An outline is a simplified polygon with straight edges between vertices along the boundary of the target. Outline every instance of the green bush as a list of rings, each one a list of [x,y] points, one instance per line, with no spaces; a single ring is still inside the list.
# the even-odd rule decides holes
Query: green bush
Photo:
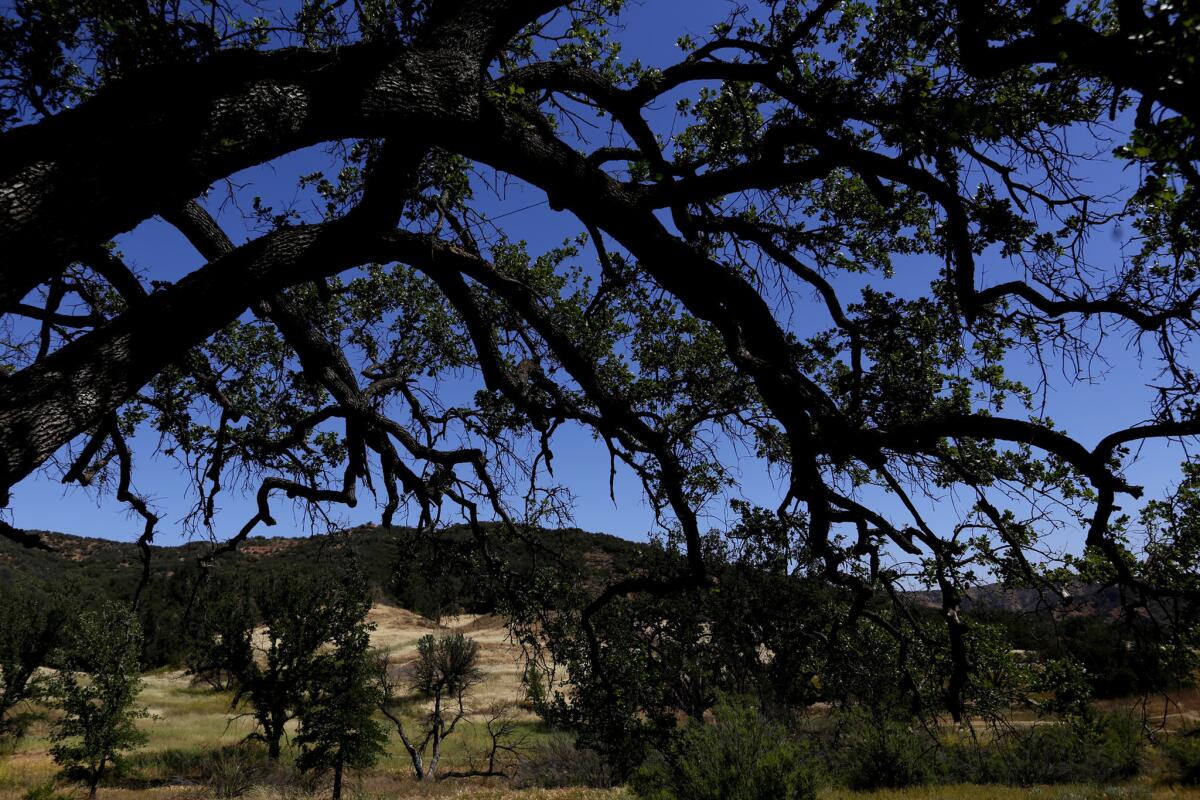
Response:
[[[1139,773],[1145,741],[1139,720],[1127,714],[1096,714],[1088,718],[1012,729],[981,740],[940,741],[919,725],[894,716],[879,718],[859,711],[841,718],[835,729],[824,737],[823,756],[829,782],[859,790],[906,787],[938,783],[999,784],[1022,786],[1065,784],[1101,784],[1130,778]]]
[[[645,766],[635,774],[631,787],[637,796],[649,800],[812,800],[816,795],[813,775],[806,753],[781,727],[768,721],[757,712],[752,700],[722,699],[713,712],[714,724],[690,722],[663,758]]]
[[[1166,747],[1166,752],[1177,768],[1179,782],[1188,785],[1200,785],[1200,728],[1186,733],[1177,734],[1170,739]]]
[[[935,782],[941,775],[939,744],[917,722],[890,718],[879,719],[865,714],[852,714],[844,723],[831,758],[836,781],[856,790],[870,790],[884,788],[900,788]]]
[[[1097,725],[1098,744],[1102,761],[1109,765],[1108,779],[1127,778],[1137,775],[1140,771],[1143,750],[1146,742],[1141,721],[1131,714],[1118,712],[1101,715]]]
[[[1062,722],[1014,730],[983,745],[960,745],[949,748],[946,754],[947,780],[968,783],[994,783],[1023,786],[1072,783],[1085,784],[1103,783],[1132,777],[1139,772],[1144,740],[1139,721],[1128,714],[1103,714],[1089,721]]]
[[[55,782],[49,782],[36,785],[28,789],[23,796],[23,800],[73,800],[73,796],[56,790]]]
[[[540,714],[546,709],[548,698],[546,683],[542,670],[537,663],[530,661],[526,663],[522,678],[522,683],[524,691],[524,698],[523,707]]]

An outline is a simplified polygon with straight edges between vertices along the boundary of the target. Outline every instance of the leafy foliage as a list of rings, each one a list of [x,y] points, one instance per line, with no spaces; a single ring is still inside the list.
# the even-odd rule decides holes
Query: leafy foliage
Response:
[[[1171,740],[1167,746],[1167,751],[1179,771],[1179,779],[1183,784],[1194,785],[1200,784],[1200,736],[1192,732],[1182,732]]]
[[[237,549],[291,501],[312,530],[334,528],[330,508],[374,498],[384,528],[406,515],[423,545],[403,554],[396,591],[435,615],[456,607],[502,607],[547,675],[562,667],[572,687],[546,699],[544,709],[627,772],[672,737],[679,714],[700,721],[721,693],[751,694],[770,713],[822,700],[858,705],[904,729],[938,714],[990,718],[1020,694],[1041,694],[1039,709],[1085,724],[1088,697],[1144,684],[1183,685],[1195,671],[1199,622],[1197,468],[1189,459],[1169,497],[1150,502],[1132,467],[1141,450],[1200,437],[1195,345],[1200,328],[1200,216],[1195,3],[793,0],[740,4],[677,39],[679,56],[623,60],[619,31],[631,9],[618,0],[120,4],[95,0],[22,1],[0,13],[0,250],[16,267],[0,272],[0,506],[13,502],[12,488],[41,467],[113,495],[145,522],[138,545],[149,560],[159,514],[135,489],[133,443],[151,431],[194,490],[184,528],[216,538],[220,500],[231,491],[254,496],[253,511],[226,541],[200,546],[202,564]],[[630,478],[663,546],[601,587],[545,567],[544,530],[571,522],[578,488],[554,474],[556,449],[582,433],[604,450],[610,496]],[[1030,669],[1013,662],[997,629],[965,609],[973,588],[995,581],[1065,599],[1074,583],[1115,586],[1134,651],[1079,625],[1079,660],[1056,658]],[[227,641],[239,684],[275,749],[295,698],[268,688],[246,653],[253,623],[280,631],[263,657],[266,673],[301,684],[323,633],[250,594],[232,606]],[[188,275],[133,269],[114,241],[156,215],[180,232],[205,262]],[[182,594],[148,567],[133,587],[154,662],[179,658],[170,634]],[[1138,387],[1096,425],[1054,398],[1096,381]],[[333,163],[282,188],[261,176],[318,143]],[[533,247],[503,221],[517,211],[561,228],[561,243]],[[515,210],[488,197],[512,181],[547,202]],[[210,190],[222,184],[244,218],[234,231]],[[36,549],[43,537],[0,524],[0,538]],[[902,596],[911,587],[936,594],[935,609],[914,609]],[[472,548],[428,540],[461,522]],[[736,498],[750,479],[765,496],[757,509]]]
[[[310,740],[312,766],[323,766],[330,752],[335,758],[340,746],[334,735],[339,724],[351,726],[353,717],[338,718],[329,696],[312,696],[318,681],[329,676],[328,646],[336,653],[341,645],[348,669],[354,665],[356,648],[364,647],[367,634],[364,618],[371,602],[370,587],[351,564],[326,564],[326,569],[284,572],[266,576],[250,590],[219,597],[207,611],[201,641],[205,649],[193,667],[198,671],[221,670],[232,678],[235,688],[233,707],[245,701],[259,729],[251,736],[266,743],[270,759],[279,759],[286,724],[311,705],[314,714],[320,714]],[[337,680],[349,680],[346,713],[351,714],[369,699],[359,695],[368,690],[360,672],[351,671]],[[368,729],[363,738],[363,759],[373,738]],[[354,741],[341,742],[351,751],[360,745]]]
[[[142,636],[137,618],[128,607],[111,602],[97,609],[84,611],[71,626],[60,661],[61,667],[50,682],[48,693],[51,702],[61,713],[51,732],[51,755],[69,777],[85,782],[89,790],[89,797],[95,797],[99,783],[109,771],[120,764],[125,752],[146,742],[146,734],[137,728],[136,721],[149,715],[135,704],[143,684],[140,675]]]
[[[36,590],[26,582],[0,585],[0,741],[20,737],[31,720],[21,709],[22,704],[38,698],[42,687],[38,672],[47,665],[53,652],[60,644],[64,628],[72,613],[64,595],[48,595]]]
[[[332,797],[337,800],[341,797],[343,771],[348,768],[367,768],[386,752],[387,731],[373,716],[381,697],[381,691],[374,668],[369,636],[373,626],[365,621],[370,607],[370,594],[361,593],[343,605],[318,609],[318,613],[336,613],[337,617],[328,621],[329,635],[324,649],[316,655],[305,679],[304,698],[298,710],[300,729],[295,741],[301,751],[296,763],[302,771],[334,772]],[[361,576],[349,574],[349,580],[361,581]]]
[[[651,800],[768,800],[773,797],[788,800],[811,800],[817,796],[812,769],[802,748],[779,727],[766,721],[755,708],[751,698],[725,698],[713,708],[713,724],[693,719],[673,744],[661,763],[643,770],[634,777],[633,786],[637,796]]]

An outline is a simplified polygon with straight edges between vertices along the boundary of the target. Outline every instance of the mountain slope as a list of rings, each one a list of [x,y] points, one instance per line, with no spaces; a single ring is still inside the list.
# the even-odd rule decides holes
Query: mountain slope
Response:
[[[372,585],[384,595],[392,594],[398,569],[418,546],[460,551],[466,548],[472,536],[465,528],[452,528],[439,533],[432,544],[416,539],[411,529],[364,526],[336,534],[301,537],[250,537],[234,552],[221,555],[212,569],[238,579],[255,572],[315,562],[329,548],[352,550]],[[22,579],[46,586],[69,586],[73,584],[100,589],[103,593],[118,597],[131,597],[142,574],[141,555],[136,544],[62,533],[37,531],[53,550],[26,549],[0,538],[0,582],[9,583]],[[599,580],[627,569],[645,545],[606,534],[585,532],[576,528],[542,532],[540,543],[554,560]],[[156,583],[196,569],[199,559],[211,551],[212,543],[197,540],[183,545],[152,548],[151,565],[152,582]],[[519,547],[501,545],[502,555],[519,566],[529,558]]]

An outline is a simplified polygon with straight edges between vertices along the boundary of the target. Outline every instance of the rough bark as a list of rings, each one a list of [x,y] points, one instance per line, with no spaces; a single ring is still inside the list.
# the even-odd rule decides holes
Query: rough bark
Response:
[[[0,246],[6,265],[0,276],[0,308],[7,308],[70,261],[153,215],[181,207],[226,175],[311,144],[355,136],[371,136],[409,127],[428,131],[469,118],[474,113],[478,65],[459,51],[424,53],[363,45],[332,51],[225,52],[196,65],[154,72],[117,85],[81,106],[37,124],[12,130],[0,138]]]
[[[478,3],[444,2],[415,45],[371,41],[329,50],[286,49],[272,51],[230,50],[174,68],[158,67],[119,81],[77,107],[0,135],[0,249],[6,261],[0,276],[0,309],[7,309],[69,262],[153,215],[177,209],[225,176],[309,145],[340,139],[392,135],[409,129],[427,134],[468,121],[477,113],[482,74],[498,46],[524,24],[561,3],[494,0]]]
[[[360,235],[355,226],[332,223],[285,229],[249,243],[164,290],[154,294],[107,325],[80,338],[0,384],[0,490],[4,492],[72,438],[89,429],[130,397],[165,367],[245,311],[258,298],[289,285],[341,271],[372,259],[371,240]]]

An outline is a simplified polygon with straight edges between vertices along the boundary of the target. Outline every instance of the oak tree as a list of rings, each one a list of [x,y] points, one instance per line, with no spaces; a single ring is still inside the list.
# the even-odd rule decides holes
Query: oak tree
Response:
[[[148,716],[147,709],[136,705],[143,683],[140,674],[142,635],[136,615],[125,604],[110,602],[99,608],[83,612],[69,631],[59,669],[50,681],[48,696],[52,706],[62,711],[50,734],[52,756],[67,776],[86,783],[89,798],[95,798],[100,781],[120,763],[127,751],[145,743],[147,736],[137,726],[137,720]]]
[[[147,555],[159,513],[134,490],[131,433],[152,426],[194,484],[193,527],[211,528],[221,493],[249,484],[257,509],[238,531],[209,531],[231,548],[274,518],[279,495],[325,509],[376,495],[385,524],[404,511],[426,532],[456,516],[472,526],[487,554],[488,519],[514,539],[570,515],[570,491],[550,471],[561,431],[583,428],[607,448],[611,469],[633,473],[660,524],[681,541],[682,565],[595,591],[580,626],[630,591],[663,595],[709,584],[702,527],[740,475],[734,453],[747,453],[777,479],[770,511],[804,543],[826,580],[855,596],[850,616],[860,620],[866,599],[918,580],[938,590],[952,665],[943,701],[959,717],[972,664],[960,600],[973,581],[998,580],[1067,593],[1051,545],[1067,530],[1072,574],[1125,587],[1128,603],[1160,617],[1196,605],[1196,585],[1142,540],[1122,510],[1146,493],[1128,472],[1139,446],[1158,441],[1190,443],[1200,430],[1190,349],[1197,327],[1197,14],[1194,2],[1022,0],[793,0],[735,5],[704,34],[679,32],[679,58],[654,64],[620,58],[621,0],[305,0],[297,5],[16,0],[0,25],[0,310],[6,315],[0,400],[0,502],[38,469],[74,483],[108,486],[144,520],[141,541]],[[1144,408],[1095,435],[1047,412],[1049,391],[1083,381],[1146,382],[1138,368],[1098,369],[1130,343],[1154,377]],[[529,188],[581,234],[555,249],[530,253],[485,195],[507,180]],[[303,210],[239,195],[238,173],[318,144],[331,149],[335,173],[299,176]],[[175,227],[204,263],[178,280],[131,268],[113,240],[151,218]],[[213,219],[223,192],[248,209],[254,235],[245,240]],[[1124,166],[1129,187],[1113,186],[1094,171],[1106,160]],[[2,535],[34,547],[41,539],[5,525]],[[450,384],[466,375],[478,391],[466,400]],[[926,510],[953,498],[952,519]],[[897,273],[923,288],[899,291]]]
[[[16,581],[9,585],[0,585],[0,743],[21,737],[34,716],[22,710],[22,706],[36,700],[45,686],[39,671],[48,664],[55,649],[60,645],[64,629],[72,615],[70,605],[64,596],[39,591],[26,581]]]
[[[361,593],[356,600],[337,607],[335,619],[330,622],[330,637],[324,649],[317,654],[304,686],[304,699],[298,711],[299,727],[295,742],[301,750],[296,763],[303,771],[332,772],[331,800],[341,800],[344,774],[348,768],[364,768],[372,765],[386,752],[387,732],[383,725],[373,717],[384,690],[377,679],[374,656],[370,648],[370,634],[375,625],[365,620],[371,604],[369,594]]]
[[[348,564],[323,564],[324,570],[284,570],[258,580],[248,592],[235,590],[212,599],[206,618],[208,622],[201,635],[203,645],[190,667],[197,676],[220,672],[233,684],[232,709],[245,708],[257,727],[248,738],[266,743],[269,759],[279,760],[289,724],[306,709],[316,715],[338,710],[338,698],[314,695],[329,678],[332,660],[343,656],[352,665],[354,648],[367,646],[370,627],[364,620],[371,601],[370,588],[360,572]],[[328,748],[337,756],[336,742],[327,741],[338,719],[322,719],[309,725],[309,745],[321,747],[321,755],[313,766],[327,766],[323,758]],[[347,673],[336,678],[347,681],[346,692],[368,691],[355,674]]]

